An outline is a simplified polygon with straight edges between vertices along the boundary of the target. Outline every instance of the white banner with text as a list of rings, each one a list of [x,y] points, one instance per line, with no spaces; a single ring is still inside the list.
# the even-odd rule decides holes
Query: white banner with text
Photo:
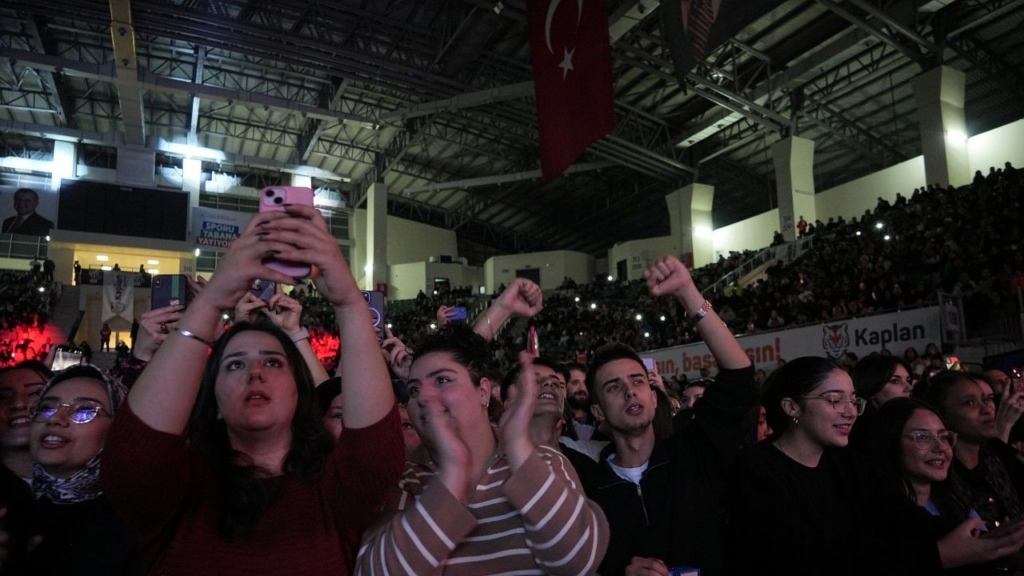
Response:
[[[835,359],[849,351],[860,357],[885,349],[900,357],[906,348],[914,347],[920,354],[931,341],[939,345],[941,339],[939,311],[938,305],[905,311],[802,327],[768,332],[739,337],[738,341],[758,368],[770,371],[776,367],[780,359],[788,360],[804,356],[821,356]],[[713,373],[717,363],[704,342],[650,351],[639,354],[644,358],[654,358],[661,374],[667,376],[686,374],[691,379],[698,378],[701,368],[708,367]]]
[[[193,207],[192,212],[192,236],[197,247],[203,248],[226,249],[241,233],[254,214],[218,209],[199,207]]]

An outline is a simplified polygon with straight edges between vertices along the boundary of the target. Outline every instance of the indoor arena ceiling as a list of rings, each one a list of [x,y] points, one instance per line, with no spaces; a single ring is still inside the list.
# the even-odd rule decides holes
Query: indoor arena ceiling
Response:
[[[816,140],[815,173],[819,191],[921,154],[911,77],[942,63],[967,73],[966,113],[969,135],[983,132],[1024,116],[1024,0],[789,0],[740,31],[679,84],[662,38],[657,0],[609,0],[616,107],[615,131],[594,144],[569,173],[545,184],[538,178],[539,154],[524,0],[290,0],[132,0],[86,0],[6,1],[0,9],[0,155],[47,157],[54,137],[81,141],[80,159],[96,165],[112,165],[119,145],[177,141],[225,151],[225,159],[205,168],[238,175],[255,186],[278,179],[282,168],[303,165],[319,168],[313,184],[340,191],[350,205],[359,205],[369,183],[382,180],[388,185],[390,214],[456,230],[461,239],[502,251],[573,249],[600,255],[618,241],[669,234],[664,194],[694,180],[715,185],[714,225],[725,225],[775,206],[771,144],[788,133]],[[181,165],[171,150],[158,155],[158,165]]]

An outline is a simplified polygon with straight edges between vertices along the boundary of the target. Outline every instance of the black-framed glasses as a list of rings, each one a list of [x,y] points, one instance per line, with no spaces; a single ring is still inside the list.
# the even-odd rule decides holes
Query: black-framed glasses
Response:
[[[955,447],[958,437],[957,433],[950,431],[943,431],[938,433],[934,433],[923,431],[915,431],[901,435],[905,438],[912,440],[916,448],[922,451],[931,449],[936,446],[943,448],[947,447],[951,448]]]
[[[831,404],[832,407],[837,413],[844,414],[848,405],[853,407],[857,416],[863,415],[867,402],[865,399],[857,397],[848,397],[844,394],[840,392],[826,392],[821,394],[813,396],[800,396],[795,398],[811,400],[814,399],[823,400]]]
[[[70,421],[77,424],[83,424],[93,421],[100,413],[112,417],[110,413],[102,407],[94,404],[71,404],[46,401],[40,403],[38,407],[33,413],[33,421],[39,422],[52,419],[60,409],[67,409]]]

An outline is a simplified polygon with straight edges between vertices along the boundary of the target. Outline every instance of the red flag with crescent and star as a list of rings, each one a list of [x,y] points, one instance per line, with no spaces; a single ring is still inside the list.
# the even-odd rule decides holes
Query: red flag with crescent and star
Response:
[[[595,141],[611,131],[614,123],[614,104],[607,9],[605,0],[528,0],[528,19],[541,152],[541,171],[544,180],[549,180],[561,174]]]

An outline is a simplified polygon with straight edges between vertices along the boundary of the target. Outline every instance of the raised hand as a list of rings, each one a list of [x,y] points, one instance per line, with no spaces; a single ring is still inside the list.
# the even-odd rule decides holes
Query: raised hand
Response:
[[[681,297],[687,289],[694,286],[693,280],[688,269],[676,258],[672,256],[664,256],[652,263],[643,273],[650,295],[657,297],[669,295]]]
[[[260,299],[250,292],[247,291],[243,297],[236,304],[234,310],[234,319],[237,323],[242,321],[251,322],[255,321],[258,310],[267,306],[267,302]]]
[[[1008,442],[1011,429],[1024,413],[1024,393],[1018,392],[1013,392],[1014,386],[1010,385],[1005,387],[1001,394],[1000,403],[996,413],[996,418],[998,437],[1004,442]]]
[[[139,319],[139,325],[140,329],[137,334],[132,355],[136,358],[147,362],[151,360],[156,351],[167,337],[174,329],[181,317],[185,307],[181,305],[173,305],[148,311],[142,314]]]
[[[291,205],[285,207],[287,218],[271,221],[265,228],[266,235],[264,240],[285,245],[277,255],[281,259],[311,264],[317,268],[313,273],[313,279],[319,293],[335,307],[348,306],[365,306],[365,301],[335,239],[329,232],[326,222],[318,210],[310,206]],[[292,284],[295,280],[289,279],[282,283]]]
[[[278,291],[267,303],[266,307],[259,310],[276,326],[282,329],[286,334],[293,335],[301,329],[300,321],[302,310],[302,305],[296,300],[286,295],[282,292]]]
[[[670,572],[665,564],[662,560],[655,558],[633,557],[630,564],[626,568],[624,572],[625,576],[670,576]]]
[[[496,305],[504,309],[508,314],[528,318],[536,316],[542,309],[542,292],[539,286],[530,280],[523,278],[516,278],[497,299]]]
[[[521,352],[519,356],[520,366],[519,377],[515,385],[518,389],[515,399],[507,406],[500,419],[498,429],[499,448],[505,453],[513,470],[517,469],[528,458],[535,448],[530,438],[530,423],[533,416],[539,389],[534,373],[532,358],[527,352]]]
[[[404,344],[399,338],[395,337],[389,328],[385,325],[384,330],[386,338],[381,343],[381,350],[386,361],[395,375],[404,380],[408,380],[413,357],[413,351]]]
[[[944,569],[986,562],[1013,555],[1019,554],[1024,543],[1024,522],[1009,526],[1006,530],[998,529],[1000,533],[989,536],[978,532],[986,526],[983,520],[976,518],[971,518],[962,523],[938,541],[939,556]]]
[[[419,421],[416,427],[424,443],[428,446],[438,468],[437,475],[453,495],[461,502],[468,503],[472,493],[471,484],[472,477],[470,449],[454,429],[450,416],[438,400],[421,398],[410,400],[409,408],[412,416]]]
[[[250,289],[254,280],[258,278],[287,284],[294,283],[293,279],[286,275],[266,267],[263,263],[265,259],[287,251],[294,252],[294,247],[279,239],[270,237],[268,231],[271,227],[292,219],[287,214],[279,212],[267,212],[254,215],[243,232],[231,245],[218,265],[216,273],[210,281],[204,284],[198,283],[201,289],[196,295],[194,302],[203,302],[221,311],[232,309]]]
[[[436,319],[439,326],[444,325],[450,322],[451,318],[455,313],[455,306],[449,306],[441,305],[438,309],[436,313]]]

